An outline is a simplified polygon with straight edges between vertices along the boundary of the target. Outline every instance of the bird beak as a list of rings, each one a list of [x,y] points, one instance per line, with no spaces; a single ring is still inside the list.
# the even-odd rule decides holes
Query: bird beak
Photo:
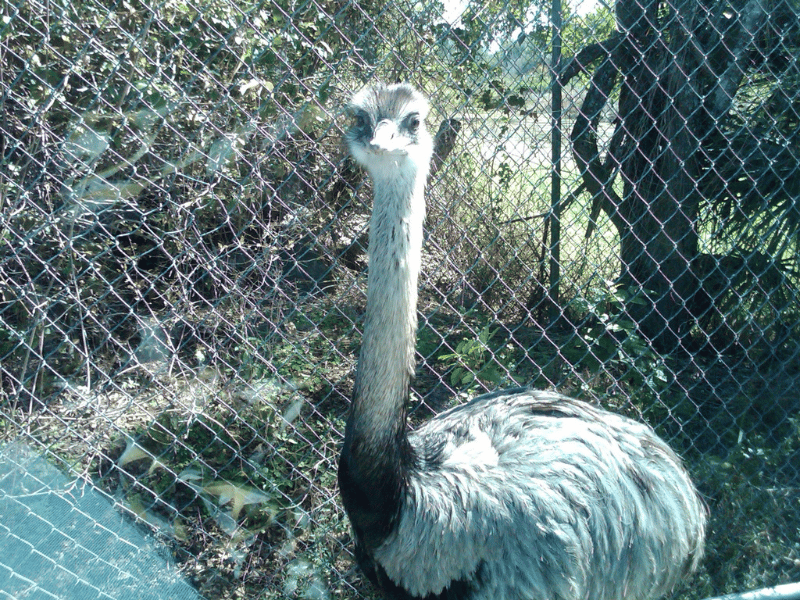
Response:
[[[376,125],[372,139],[369,145],[370,149],[375,152],[400,153],[404,153],[406,148],[407,142],[404,137],[400,135],[396,125],[393,121],[387,120],[382,120]]]

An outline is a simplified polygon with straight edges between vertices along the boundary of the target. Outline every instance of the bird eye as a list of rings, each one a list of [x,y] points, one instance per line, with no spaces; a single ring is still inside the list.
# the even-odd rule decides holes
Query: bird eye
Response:
[[[418,114],[413,114],[408,117],[407,122],[407,126],[410,132],[415,134],[418,130],[420,125],[420,119]]]

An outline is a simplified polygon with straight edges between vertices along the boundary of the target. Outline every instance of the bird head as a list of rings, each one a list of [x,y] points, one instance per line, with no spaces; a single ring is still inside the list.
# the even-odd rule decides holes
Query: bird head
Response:
[[[415,89],[407,84],[390,85],[378,84],[366,87],[354,95],[349,106],[352,124],[345,136],[346,143],[354,159],[367,170],[374,179],[393,178],[405,171],[426,173],[432,154],[432,141],[424,122],[429,109],[427,100]]]

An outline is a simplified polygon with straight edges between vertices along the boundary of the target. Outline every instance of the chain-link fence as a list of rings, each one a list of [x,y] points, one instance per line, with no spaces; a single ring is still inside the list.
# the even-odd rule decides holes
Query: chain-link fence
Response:
[[[707,554],[700,573],[678,593],[693,598],[800,580],[800,20],[798,0],[618,0],[616,4],[438,1],[169,0],[5,1],[0,26],[0,362],[0,590],[4,598],[376,598],[353,563],[347,520],[338,501],[335,474],[359,342],[364,306],[369,185],[341,147],[345,103],[352,92],[373,79],[412,81],[431,98],[437,154],[429,187],[412,420],[424,419],[481,391],[513,385],[558,389],[648,422],[684,457],[712,512]]]

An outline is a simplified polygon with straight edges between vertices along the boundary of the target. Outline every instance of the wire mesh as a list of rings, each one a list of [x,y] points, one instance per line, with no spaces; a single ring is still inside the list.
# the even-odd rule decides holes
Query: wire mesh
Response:
[[[336,467],[358,350],[364,305],[369,185],[340,145],[347,96],[367,82],[410,80],[431,98],[437,154],[429,187],[412,420],[417,422],[484,390],[516,385],[556,389],[649,422],[684,457],[711,510],[712,523],[704,566],[676,595],[697,598],[800,580],[800,247],[800,9],[796,0],[621,1],[544,4],[497,2],[203,1],[4,2],[0,24],[0,454],[7,459],[33,452],[67,475],[68,490],[41,476],[37,493],[90,489],[102,494],[156,543],[202,598],[373,598],[376,593],[353,566],[347,520],[336,497]],[[0,558],[0,590],[9,597],[39,589],[22,565]],[[7,549],[20,539],[0,514],[0,538]],[[22,506],[29,491],[3,484],[4,496]],[[62,560],[59,572],[86,580],[75,560]],[[54,535],[69,527],[54,519],[49,526]],[[113,589],[92,588],[101,597],[117,597]]]

